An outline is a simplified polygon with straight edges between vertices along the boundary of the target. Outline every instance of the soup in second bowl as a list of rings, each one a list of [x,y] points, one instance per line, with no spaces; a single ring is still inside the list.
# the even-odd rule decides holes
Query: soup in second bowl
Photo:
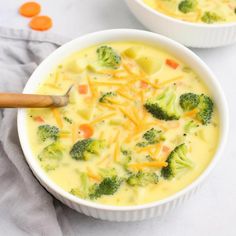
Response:
[[[64,108],[28,109],[27,118],[30,144],[35,157],[50,179],[66,191],[81,198],[109,205],[136,205],[156,201],[167,197],[181,190],[195,180],[206,168],[213,157],[218,144],[219,130],[219,117],[209,90],[195,72],[175,57],[159,48],[142,43],[130,42],[116,42],[93,46],[75,53],[64,60],[39,86],[36,93],[47,94],[62,94],[73,84],[74,86],[70,94],[70,103]]]
[[[213,1],[205,0],[143,0],[145,4],[158,11],[166,15],[185,21],[196,23],[205,23],[207,24],[233,22],[236,21],[236,0],[211,0]]]

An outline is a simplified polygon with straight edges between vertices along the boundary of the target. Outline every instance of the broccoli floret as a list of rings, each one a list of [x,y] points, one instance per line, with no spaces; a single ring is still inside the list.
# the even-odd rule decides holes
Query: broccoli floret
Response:
[[[178,6],[179,11],[181,11],[181,12],[186,14],[187,13],[194,11],[197,5],[197,1],[195,0],[184,0],[180,2]]]
[[[106,102],[108,97],[111,97],[116,96],[116,93],[112,92],[106,92],[108,93],[104,93],[99,99],[100,104],[101,103],[105,103]]]
[[[98,48],[96,52],[97,52],[98,60],[99,64],[106,67],[116,68],[120,65],[121,61],[121,59],[120,55],[116,52],[115,52],[113,48],[108,46],[102,46]]]
[[[149,145],[155,144],[161,141],[164,141],[165,139],[161,130],[157,130],[153,128],[151,128],[151,129],[147,131],[143,134],[143,138],[145,141],[140,142],[136,144],[137,146],[141,147],[145,147]]]
[[[214,105],[213,102],[210,97],[207,96],[203,94],[201,94],[200,97],[200,101],[198,107],[198,113],[196,114],[196,118],[204,125],[208,124],[210,121],[212,116],[213,110]]]
[[[81,140],[75,143],[70,151],[70,154],[73,159],[80,160],[87,160],[91,154],[98,155],[105,145],[103,140],[87,139],[83,139],[85,140]]]
[[[102,196],[103,195],[112,195],[117,191],[120,186],[122,182],[122,180],[116,176],[111,176],[113,177],[108,177],[104,178],[100,184],[95,184],[91,187],[89,197],[91,199],[96,199]]]
[[[198,120],[204,125],[208,124],[210,121],[212,116],[214,104],[210,97],[207,96],[203,94],[199,95],[191,93],[185,93],[180,96],[180,105],[184,111],[190,111],[194,109],[195,107],[197,110],[196,119]]]
[[[172,89],[167,89],[161,93],[158,97],[154,98],[148,99],[144,105],[144,106],[148,112],[152,114],[155,118],[162,120],[178,120],[180,117],[179,112],[177,108],[176,99],[176,95]]]
[[[53,170],[59,166],[59,163],[63,156],[63,152],[64,148],[61,143],[57,142],[55,142],[45,147],[38,156],[38,158],[40,161],[43,168],[47,171]]]
[[[43,142],[47,140],[47,139],[51,139],[56,140],[59,136],[59,129],[55,126],[45,125],[41,125],[38,127],[37,134],[41,141],[43,141]]]
[[[184,127],[184,131],[185,133],[189,133],[191,130],[196,128],[199,127],[199,124],[198,124],[192,120],[191,120],[185,124]]]
[[[187,148],[185,144],[180,144],[182,145],[177,146],[169,155],[167,159],[167,163],[168,163],[167,167],[163,167],[161,171],[161,175],[166,179],[171,179],[182,173],[188,169],[192,168],[193,166],[192,162],[187,158]]]
[[[208,24],[210,24],[224,20],[220,17],[220,16],[213,12],[206,11],[208,12],[205,12],[201,18],[202,21]]]
[[[189,111],[197,107],[200,101],[199,95],[192,93],[185,93],[180,96],[179,103],[181,107],[184,111]]]
[[[130,176],[129,177],[126,182],[130,185],[133,186],[146,186],[146,185],[151,183],[153,184],[157,184],[159,180],[159,178],[157,174],[155,173],[151,173],[139,171],[140,172],[135,173]]]

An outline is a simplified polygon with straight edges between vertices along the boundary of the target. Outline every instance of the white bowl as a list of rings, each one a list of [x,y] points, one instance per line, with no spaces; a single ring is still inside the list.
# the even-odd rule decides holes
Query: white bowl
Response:
[[[157,216],[161,216],[185,201],[195,192],[206,177],[213,168],[220,157],[225,143],[228,130],[228,110],[224,95],[217,80],[209,69],[201,59],[188,49],[181,45],[165,37],[150,32],[126,29],[120,29],[116,30],[110,30],[94,33],[75,39],[59,48],[55,51],[42,62],[34,72],[27,83],[24,89],[23,93],[34,93],[38,85],[51,71],[61,60],[74,52],[93,45],[110,41],[139,41],[159,46],[177,57],[194,69],[205,82],[208,86],[213,94],[213,98],[219,110],[220,118],[220,125],[221,133],[220,142],[216,153],[210,164],[201,175],[191,184],[182,190],[171,196],[163,200],[158,201],[143,205],[133,206],[114,206],[104,205],[77,198],[64,190],[48,178],[46,174],[40,166],[30,147],[29,140],[27,133],[26,114],[26,109],[19,109],[18,114],[18,131],[21,145],[27,161],[34,174],[44,187],[59,200],[68,206],[86,215],[101,219],[113,221],[132,221],[141,220]]]
[[[152,31],[162,34],[175,40],[185,45],[185,46],[201,48],[207,48],[223,46],[235,43],[236,41],[236,22],[231,23],[215,24],[207,24],[193,23],[185,21],[170,17],[159,12],[153,9],[143,2],[143,0],[125,0],[131,11],[142,24]]]

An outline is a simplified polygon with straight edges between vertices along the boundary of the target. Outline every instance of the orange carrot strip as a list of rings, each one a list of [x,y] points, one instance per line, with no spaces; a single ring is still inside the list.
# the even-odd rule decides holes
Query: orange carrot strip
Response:
[[[52,26],[52,21],[50,17],[46,16],[38,16],[34,17],[30,22],[29,25],[31,29],[39,31],[44,31],[50,29]]]
[[[27,17],[31,17],[35,16],[40,13],[41,9],[41,7],[38,3],[34,2],[27,2],[22,5],[21,6],[19,9],[19,13],[23,16]]]
[[[63,128],[63,121],[61,117],[61,115],[58,109],[59,108],[53,108],[51,109],[55,120],[56,120],[56,122],[59,128]]]
[[[191,116],[197,115],[195,114],[199,111],[196,109],[194,109],[190,111],[185,113],[184,116],[185,117],[193,117]]]
[[[166,59],[166,64],[172,68],[172,69],[176,69],[179,65],[177,62],[172,59]]]
[[[129,167],[137,169],[142,169],[148,167],[160,168],[165,167],[169,164],[168,163],[164,161],[153,161],[151,162],[135,163],[133,163],[129,164]]]
[[[79,128],[83,133],[83,137],[86,138],[90,138],[93,134],[94,133],[93,128],[91,125],[87,124],[83,124],[79,126]]]

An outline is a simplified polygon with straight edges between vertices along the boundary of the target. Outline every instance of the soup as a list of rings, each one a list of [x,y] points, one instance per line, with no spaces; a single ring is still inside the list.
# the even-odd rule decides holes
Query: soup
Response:
[[[144,3],[156,10],[162,13],[175,18],[185,21],[200,23],[208,23],[206,24],[219,23],[232,22],[236,21],[236,1],[232,0],[224,0],[226,1],[218,0],[211,1],[203,0],[144,0]]]
[[[218,144],[219,130],[219,116],[211,97],[211,93],[195,72],[181,61],[160,48],[137,42],[115,42],[90,47],[75,53],[64,60],[57,66],[39,86],[36,93],[43,94],[64,94],[73,83],[68,106],[62,108],[28,109],[27,116],[29,141],[35,157],[50,179],[66,191],[80,198],[104,204],[120,206],[142,204],[159,200],[170,196],[179,191],[194,181],[206,168],[213,157]]]

